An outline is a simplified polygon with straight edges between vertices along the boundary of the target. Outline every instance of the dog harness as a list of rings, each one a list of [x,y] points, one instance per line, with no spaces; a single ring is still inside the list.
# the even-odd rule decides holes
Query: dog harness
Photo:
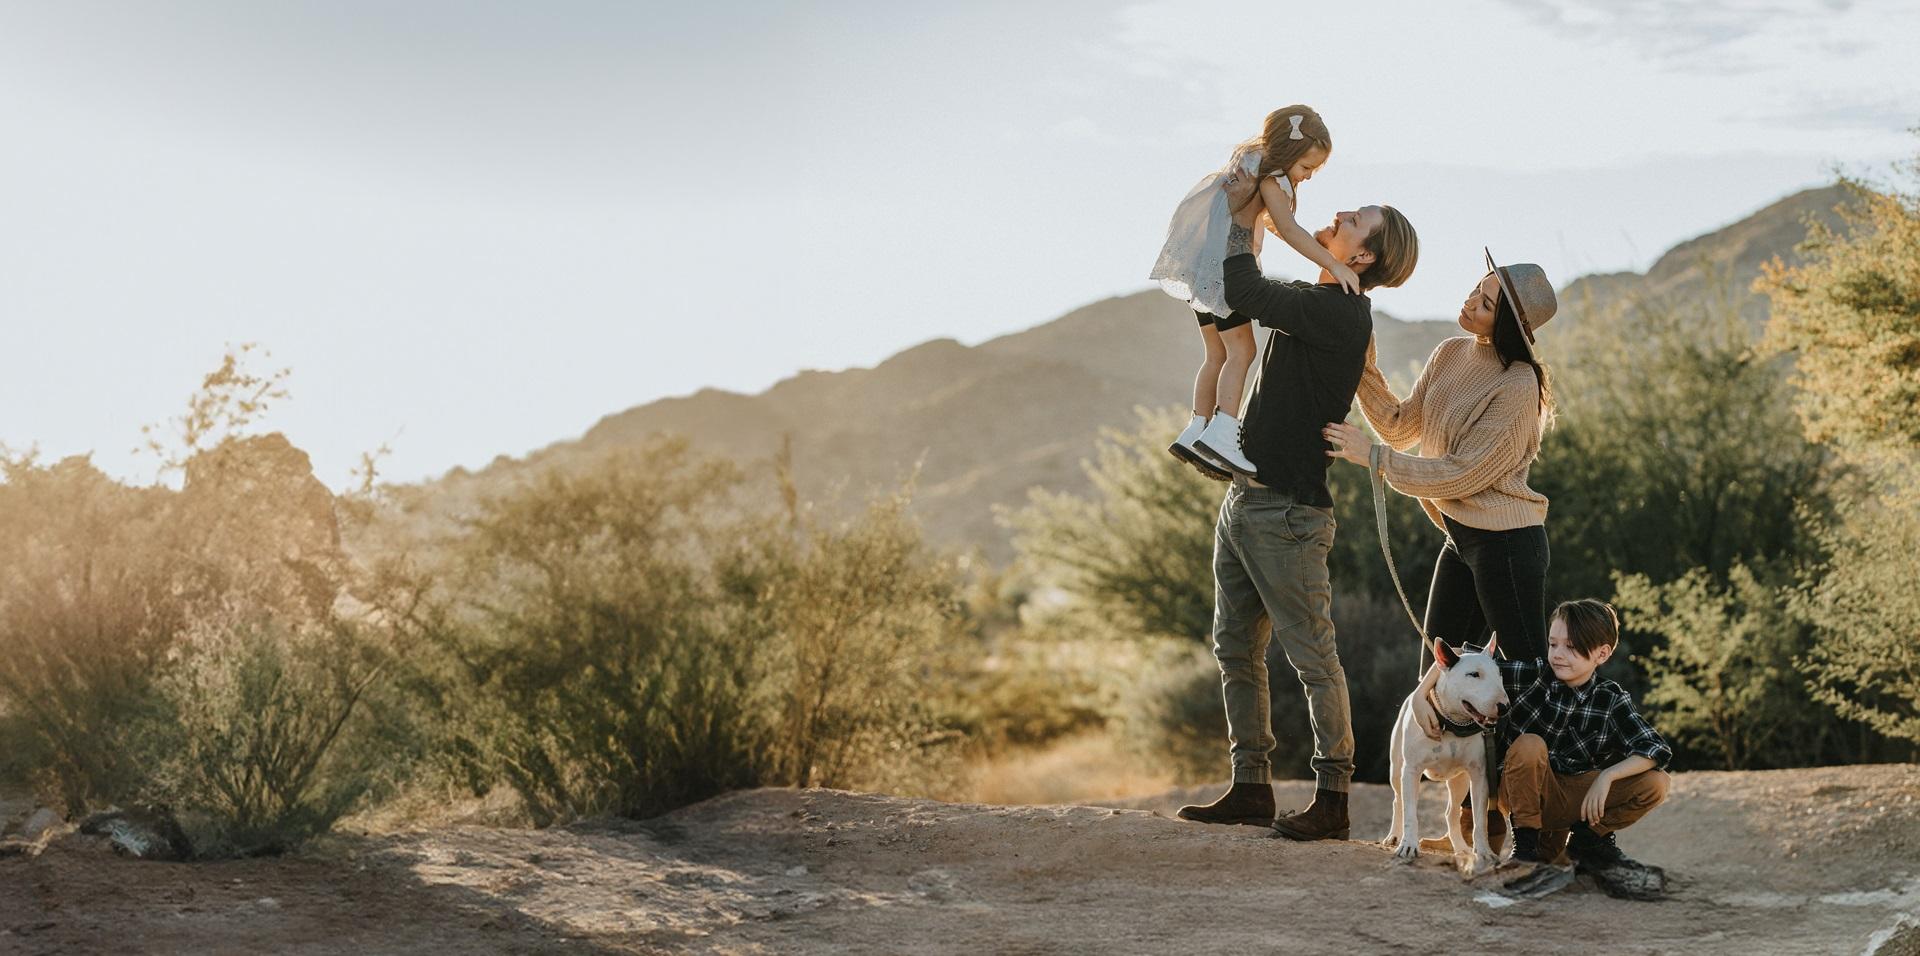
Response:
[[[1456,722],[1450,719],[1438,705],[1434,691],[1430,690],[1427,695],[1426,703],[1433,711],[1447,733],[1460,737],[1471,737],[1477,735],[1483,737],[1484,761],[1488,781],[1490,798],[1497,797],[1502,770],[1495,725],[1483,726],[1473,722]]]

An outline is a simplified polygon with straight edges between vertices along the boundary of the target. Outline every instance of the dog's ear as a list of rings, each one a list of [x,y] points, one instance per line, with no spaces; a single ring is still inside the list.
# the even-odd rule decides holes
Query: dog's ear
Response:
[[[1490,656],[1495,656],[1498,640],[1498,635],[1494,632],[1482,652]]]
[[[1434,638],[1433,643],[1435,658],[1444,668],[1450,669],[1459,661],[1459,655],[1440,638]]]

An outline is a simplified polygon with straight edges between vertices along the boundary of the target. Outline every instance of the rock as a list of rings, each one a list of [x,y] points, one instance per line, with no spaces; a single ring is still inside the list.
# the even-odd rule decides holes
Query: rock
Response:
[[[1920,956],[1920,920],[1903,914],[1897,918],[1893,925],[1875,934],[1869,941],[1865,950],[1866,956]]]
[[[935,901],[945,901],[957,898],[962,895],[956,879],[952,874],[940,869],[927,869],[912,874],[908,879],[908,888],[910,892],[927,899]]]
[[[28,816],[22,825],[18,835],[21,840],[32,841],[37,839],[48,830],[64,822],[64,818],[59,812],[47,807],[39,807]]]
[[[239,564],[231,573],[259,576],[271,569],[285,580],[283,587],[298,605],[318,617],[339,598],[338,575],[343,559],[338,517],[332,493],[313,475],[310,457],[278,433],[230,438],[190,459],[185,466],[185,481],[180,497],[187,513],[210,540],[219,540],[225,560]]]
[[[81,822],[78,832],[88,835],[104,837],[116,853],[147,860],[182,861],[192,858],[192,848],[185,834],[169,810],[160,806],[144,806],[125,810],[114,809],[91,815]]]

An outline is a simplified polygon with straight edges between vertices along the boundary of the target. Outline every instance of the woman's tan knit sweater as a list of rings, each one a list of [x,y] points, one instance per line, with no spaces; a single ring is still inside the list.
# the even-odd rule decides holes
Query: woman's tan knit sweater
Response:
[[[1475,529],[1498,531],[1545,524],[1548,500],[1527,486],[1529,465],[1538,453],[1541,435],[1539,390],[1533,368],[1521,361],[1503,369],[1495,348],[1468,335],[1446,339],[1434,351],[1406,401],[1396,398],[1370,356],[1357,393],[1363,414],[1381,438],[1393,448],[1383,471],[1387,482],[1398,491],[1416,497],[1435,524],[1444,528],[1442,514]],[[1419,455],[1403,453],[1418,444]]]

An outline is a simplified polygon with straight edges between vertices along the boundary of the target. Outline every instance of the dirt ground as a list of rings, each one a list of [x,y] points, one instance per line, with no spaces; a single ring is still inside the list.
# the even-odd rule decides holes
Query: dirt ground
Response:
[[[543,831],[466,827],[332,838],[293,858],[179,865],[126,860],[58,840],[39,856],[0,859],[0,953],[936,953],[1481,952],[1548,946],[1556,952],[1920,954],[1920,765],[1886,766],[1677,775],[1672,801],[1620,838],[1630,854],[1666,867],[1674,883],[1671,899],[1653,904],[1612,900],[1585,881],[1547,901],[1511,904],[1487,891],[1500,876],[1464,883],[1442,858],[1398,866],[1372,842],[1305,845],[1269,839],[1261,828],[1196,826],[1169,818],[1173,807],[1205,791],[1178,791],[1120,806],[1007,807],[957,804],[821,790],[762,790],[733,794],[646,822],[598,822]],[[1355,793],[1356,838],[1383,835],[1391,791],[1361,785]],[[1422,831],[1439,832],[1439,787],[1429,785]],[[1282,803],[1304,802],[1309,783],[1280,784]]]

